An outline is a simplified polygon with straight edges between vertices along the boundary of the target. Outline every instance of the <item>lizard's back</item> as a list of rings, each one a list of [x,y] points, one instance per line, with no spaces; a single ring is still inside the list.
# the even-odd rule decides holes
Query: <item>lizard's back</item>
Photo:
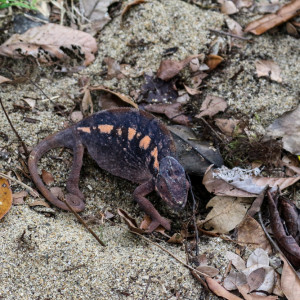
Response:
[[[75,129],[80,136],[82,143],[86,146],[89,153],[102,169],[106,170],[114,175],[139,183],[142,183],[150,179],[159,170],[159,161],[166,156],[174,156],[175,149],[173,141],[169,131],[164,124],[148,113],[134,109],[128,108],[117,108],[97,113],[88,118],[83,120],[76,125]]]

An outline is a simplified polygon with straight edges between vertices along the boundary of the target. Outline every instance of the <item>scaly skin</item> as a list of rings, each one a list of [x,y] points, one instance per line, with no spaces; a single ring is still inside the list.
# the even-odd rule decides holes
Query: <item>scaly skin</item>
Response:
[[[37,145],[30,154],[28,164],[32,179],[45,198],[57,207],[68,210],[66,204],[55,197],[45,186],[38,173],[37,165],[40,158],[51,149],[59,147],[66,147],[73,150],[73,163],[67,183],[67,194],[65,199],[74,210],[80,212],[85,208],[84,197],[78,186],[83,154],[85,148],[101,168],[106,170],[112,174],[140,184],[135,190],[133,196],[143,211],[151,217],[152,221],[148,229],[150,233],[160,225],[170,231],[170,223],[160,215],[151,203],[145,196],[155,189],[161,197],[172,208],[179,209],[185,207],[189,185],[186,179],[184,169],[175,158],[175,147],[170,133],[164,124],[150,114],[136,109],[124,108],[117,108],[99,112],[62,131],[48,137]]]

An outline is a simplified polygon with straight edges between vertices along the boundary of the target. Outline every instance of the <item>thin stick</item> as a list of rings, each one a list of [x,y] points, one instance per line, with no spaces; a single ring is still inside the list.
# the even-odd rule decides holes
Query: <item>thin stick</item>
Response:
[[[220,34],[230,36],[234,38],[235,38],[248,41],[252,41],[252,39],[250,38],[243,37],[227,32],[220,30],[213,29],[209,29],[210,31]]]
[[[30,153],[27,148],[27,147],[18,133],[14,127],[5,109],[1,98],[0,99],[0,103],[6,117],[12,129],[16,135],[20,142],[24,150],[26,156],[29,156],[29,152]]]
[[[100,244],[105,247],[106,246],[100,239],[92,229],[90,228],[89,227],[86,223],[77,213],[68,203],[64,198],[63,201],[67,206],[70,210],[75,216],[82,225],[90,232],[99,243]]]
[[[22,182],[5,174],[0,172],[0,177],[2,177],[15,182],[19,184],[25,188],[26,189],[30,191],[35,197],[39,197],[39,194],[30,187]]]
[[[147,292],[151,282],[151,276],[149,276],[149,278],[147,282],[147,285],[144,292],[141,300],[144,300],[146,296]]]

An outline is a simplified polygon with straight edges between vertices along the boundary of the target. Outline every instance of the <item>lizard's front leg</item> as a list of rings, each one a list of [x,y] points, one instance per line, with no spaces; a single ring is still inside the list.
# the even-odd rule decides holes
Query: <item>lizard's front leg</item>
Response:
[[[154,190],[154,184],[152,180],[149,180],[136,188],[133,194],[134,198],[134,200],[138,203],[140,207],[145,213],[151,217],[152,221],[147,230],[147,232],[151,232],[155,230],[159,225],[162,225],[165,229],[169,230],[171,229],[170,222],[162,217],[155,208],[150,201],[146,198],[144,197]]]
[[[84,197],[83,193],[79,190],[79,183],[80,171],[82,166],[82,162],[84,151],[84,146],[80,143],[82,142],[78,142],[73,149],[73,161],[71,170],[66,186],[68,193],[66,196],[66,199],[71,206],[73,201],[74,202],[75,202],[77,207],[79,201],[79,204],[82,208],[83,209],[85,205],[84,201]]]

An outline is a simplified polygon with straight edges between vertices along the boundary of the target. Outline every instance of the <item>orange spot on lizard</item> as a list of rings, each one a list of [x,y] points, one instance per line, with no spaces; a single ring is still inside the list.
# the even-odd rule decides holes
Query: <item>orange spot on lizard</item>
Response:
[[[158,150],[156,146],[151,152],[151,155],[154,159],[154,165],[153,163],[154,169],[155,167],[158,171],[159,169],[158,154]]]
[[[141,139],[139,145],[139,147],[144,149],[145,150],[149,147],[151,140],[151,138],[147,135]]]
[[[83,132],[87,133],[91,133],[91,129],[88,127],[78,127],[77,129]]]
[[[133,128],[128,128],[128,140],[131,141],[134,137],[136,134],[136,130]]]
[[[98,128],[102,134],[103,133],[110,134],[113,129],[114,126],[113,125],[109,125],[105,124],[103,125],[99,125]]]

